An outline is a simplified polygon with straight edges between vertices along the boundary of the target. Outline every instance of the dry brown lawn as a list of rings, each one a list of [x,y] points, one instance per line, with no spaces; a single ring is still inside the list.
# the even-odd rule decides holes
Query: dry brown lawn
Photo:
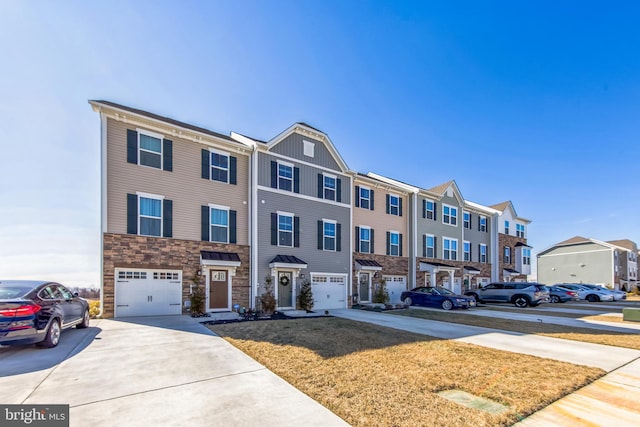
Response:
[[[596,329],[571,327],[547,323],[521,321],[480,316],[465,313],[409,309],[386,312],[396,315],[403,315],[411,317],[455,323],[525,333],[599,344],[636,349],[640,350],[640,331],[630,334],[626,333],[605,331]]]
[[[315,318],[277,321],[260,321],[208,326],[216,333],[354,426],[490,426],[509,425],[605,374],[602,370],[445,340],[441,340],[426,336],[338,318]],[[462,406],[440,397],[437,392],[456,388],[509,406],[508,411],[498,415]]]

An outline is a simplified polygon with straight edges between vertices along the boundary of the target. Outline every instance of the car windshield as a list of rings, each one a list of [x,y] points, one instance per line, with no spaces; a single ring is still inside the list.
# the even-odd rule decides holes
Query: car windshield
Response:
[[[455,294],[451,291],[445,288],[441,287],[436,287],[435,290],[438,293],[442,295],[452,295]]]
[[[0,299],[8,299],[19,298],[27,294],[31,289],[30,287],[16,286],[4,286],[0,285]]]

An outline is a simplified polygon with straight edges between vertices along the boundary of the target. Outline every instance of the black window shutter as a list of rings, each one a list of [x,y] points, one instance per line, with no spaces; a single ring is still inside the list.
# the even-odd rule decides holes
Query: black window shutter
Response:
[[[341,225],[342,224],[338,223],[336,225],[336,250],[337,252],[341,252]]]
[[[210,157],[210,153],[207,149],[202,149],[201,152],[201,175],[203,179],[205,179],[209,180],[210,178],[210,172],[211,166]]]
[[[386,213],[389,214],[390,212],[390,195],[388,194],[386,194]]]
[[[390,232],[386,232],[386,255],[390,255]]]
[[[374,190],[370,190],[370,210],[374,211]]]
[[[271,213],[271,245],[277,246],[278,244],[278,217],[277,213]]]
[[[229,183],[233,185],[237,185],[237,158],[233,156],[230,156],[229,161],[230,159],[229,172]]]
[[[208,206],[201,206],[201,241],[210,241],[210,211]]]
[[[478,220],[478,227],[477,225],[478,231],[481,231],[481,218],[479,215]]]
[[[322,250],[323,250],[324,246],[323,245],[323,239],[324,235],[323,231],[323,221],[318,219],[317,224],[317,249]]]
[[[434,209],[433,210],[433,220],[437,220],[437,204],[435,201],[433,204]]]
[[[357,252],[361,252],[360,249],[360,227],[356,226],[355,229],[355,251]]]
[[[341,180],[339,177],[336,181],[336,200],[337,202],[341,202],[342,197],[341,196],[342,191],[341,184]]]
[[[298,167],[294,167],[293,174],[293,185],[294,193],[299,193],[300,191],[300,187],[299,182],[300,178],[299,175],[300,175]]]
[[[136,194],[127,194],[127,234],[138,234],[138,198]]]
[[[320,173],[318,173],[317,186],[317,197],[322,199],[323,198],[324,198],[324,191],[323,175]]]
[[[469,261],[472,261],[472,246],[470,243],[469,248]]]
[[[478,262],[481,262],[481,246],[482,245],[478,244]]]
[[[360,203],[360,187],[356,185],[355,188],[355,207],[359,207]]]
[[[423,235],[423,257],[425,257],[427,256],[426,251],[427,253],[427,236],[425,235]]]
[[[470,212],[469,215],[469,227],[467,228],[472,229],[472,218],[473,216]]]
[[[399,216],[403,216],[403,201],[402,197],[399,197]]]
[[[433,239],[433,258],[440,258],[438,257],[437,246],[437,237],[434,236]]]
[[[271,188],[278,188],[278,167],[277,162],[273,161],[271,161]]]
[[[237,228],[236,223],[237,219],[237,212],[234,210],[230,210],[229,213],[229,243],[233,244],[237,243]]]
[[[370,229],[370,253],[373,254],[374,252],[374,229]]]
[[[172,200],[164,199],[162,204],[163,208],[163,237],[172,238]]]
[[[164,139],[163,142],[163,170],[168,171],[172,171],[172,141],[170,140]]]
[[[134,130],[127,129],[127,162],[129,163],[138,164],[138,133]]]
[[[294,247],[300,247],[300,218],[296,216],[294,218],[294,225],[293,223],[294,229]]]
[[[427,203],[426,200],[423,199],[423,218],[426,218]]]
[[[401,234],[399,234],[399,248],[398,253],[401,258],[403,255],[402,249],[403,243],[403,235]]]

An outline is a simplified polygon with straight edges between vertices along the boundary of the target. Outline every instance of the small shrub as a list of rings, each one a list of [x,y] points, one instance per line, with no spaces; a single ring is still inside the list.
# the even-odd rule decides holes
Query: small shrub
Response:
[[[380,279],[377,285],[373,295],[373,303],[379,303],[386,304],[389,300],[389,294],[386,286],[386,282],[384,279]]]
[[[260,297],[260,301],[263,314],[269,315],[274,314],[276,306],[276,301],[273,290],[273,279],[268,275],[265,279],[265,289],[264,293]]]
[[[89,311],[90,317],[95,319],[100,313],[100,301],[98,300],[92,300],[94,301],[89,301]]]
[[[205,316],[205,303],[206,297],[204,287],[201,283],[202,277],[198,269],[194,274],[191,280],[193,286],[189,297],[190,301],[190,306],[191,316],[196,317]]]
[[[310,311],[313,309],[314,303],[312,289],[311,285],[309,280],[305,279],[302,283],[298,297],[298,304],[299,308],[303,310]]]

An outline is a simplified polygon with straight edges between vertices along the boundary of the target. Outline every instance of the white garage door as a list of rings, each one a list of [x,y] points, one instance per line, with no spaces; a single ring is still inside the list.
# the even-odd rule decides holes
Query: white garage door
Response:
[[[401,301],[400,297],[402,292],[406,290],[406,276],[388,276],[386,275],[382,277],[385,279],[390,300],[388,301],[393,304],[400,303]]]
[[[314,311],[320,310],[341,309],[346,308],[346,276],[328,275],[320,275],[312,275],[311,281],[314,304]]]
[[[115,269],[115,317],[165,315],[182,314],[182,272],[178,270],[154,270],[132,269]]]

